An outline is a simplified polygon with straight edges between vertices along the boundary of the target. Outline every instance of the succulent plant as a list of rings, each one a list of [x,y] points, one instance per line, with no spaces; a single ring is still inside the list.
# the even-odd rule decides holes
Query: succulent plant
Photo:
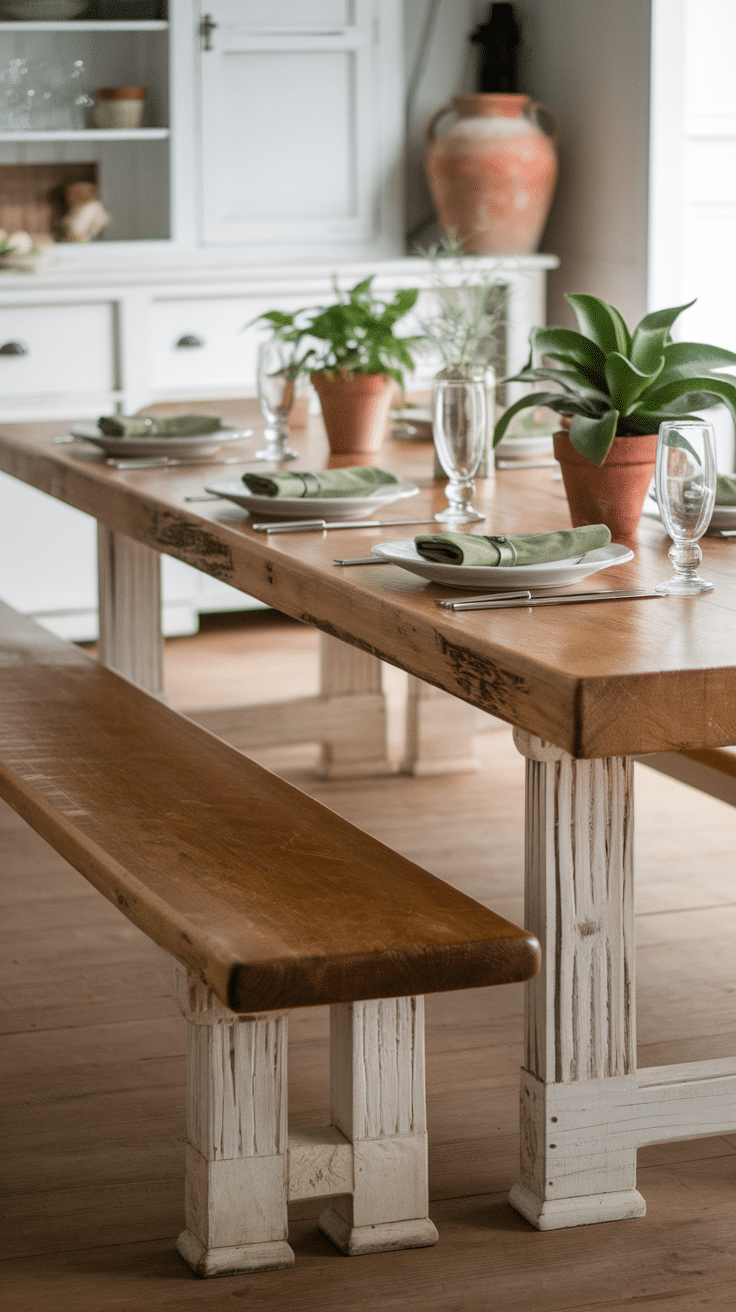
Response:
[[[603,465],[615,436],[634,436],[657,432],[662,421],[673,418],[698,418],[690,412],[725,403],[736,424],[736,377],[716,372],[720,367],[736,364],[736,354],[725,349],[698,343],[672,341],[670,331],[678,316],[693,303],[649,313],[631,333],[618,310],[594,296],[571,294],[566,297],[574,311],[580,331],[559,327],[533,329],[530,335],[530,358],[524,369],[506,382],[555,383],[556,388],[523,396],[505,411],[495,427],[494,446],[500,441],[514,416],[525,408],[544,406],[570,417],[569,439],[576,450],[594,465]]]

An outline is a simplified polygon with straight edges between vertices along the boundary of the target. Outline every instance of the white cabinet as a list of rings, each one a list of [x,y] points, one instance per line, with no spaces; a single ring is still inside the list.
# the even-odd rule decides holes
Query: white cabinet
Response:
[[[112,220],[99,244],[169,242],[180,248],[237,248],[242,262],[258,263],[279,258],[388,258],[403,250],[401,5],[389,0],[201,0],[170,0],[169,20],[0,22],[0,227],[39,229],[38,187],[48,192],[54,179],[35,181],[27,167],[55,167],[60,181],[96,180]],[[74,107],[72,92],[58,92],[59,81],[93,98],[98,87],[141,84],[148,89],[143,127],[125,130],[93,128],[88,112]],[[5,97],[10,61],[14,61],[18,95]],[[42,223],[53,218],[42,200]],[[66,252],[86,262],[85,249]]]
[[[291,258],[323,253],[348,253],[354,257],[397,254],[402,247],[401,205],[394,202],[403,139],[398,92],[400,81],[398,6],[369,0],[314,0],[307,5],[291,0],[272,0],[267,4],[237,0],[210,0],[208,38],[201,53],[202,236],[205,244],[247,244],[252,249],[288,250]]]
[[[170,166],[169,21],[107,22],[79,20],[60,22],[0,22],[0,66],[5,74],[10,62],[15,60],[16,78],[25,97],[25,107],[15,108],[17,98],[0,97],[0,227],[39,229],[39,213],[44,224],[49,222],[48,192],[54,188],[54,176],[44,180],[43,167],[54,166],[59,182],[96,179],[112,221],[104,234],[104,243],[168,239],[171,235]],[[88,111],[73,107],[73,98],[82,92],[92,98],[99,87],[143,84],[148,91],[143,127],[129,130],[102,130],[92,127]],[[9,85],[6,75],[1,84],[4,93]],[[59,89],[64,81],[71,90]],[[35,166],[37,178],[27,166]],[[26,185],[21,170],[26,169]]]

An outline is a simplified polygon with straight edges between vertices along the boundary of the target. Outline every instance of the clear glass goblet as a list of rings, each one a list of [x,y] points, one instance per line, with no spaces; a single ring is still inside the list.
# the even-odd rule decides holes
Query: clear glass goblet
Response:
[[[261,343],[258,354],[257,379],[259,405],[267,423],[264,433],[265,447],[255,453],[255,459],[278,463],[297,458],[299,453],[290,448],[288,444],[290,433],[288,418],[296,399],[298,381],[295,369],[295,353],[294,344],[271,339]]]
[[[656,590],[664,594],[686,596],[712,590],[713,584],[701,578],[697,571],[703,557],[698,542],[709,524],[714,506],[717,481],[714,427],[709,422],[691,421],[669,421],[660,425],[655,474],[655,494],[662,521],[673,542],[668,555],[675,569],[674,577],[656,586]]]
[[[486,387],[481,379],[440,377],[434,383],[433,430],[435,447],[439,461],[449,480],[445,490],[449,508],[435,515],[435,520],[456,524],[481,520],[485,518],[470,505],[475,488],[473,478],[477,471],[484,450],[486,435]]]

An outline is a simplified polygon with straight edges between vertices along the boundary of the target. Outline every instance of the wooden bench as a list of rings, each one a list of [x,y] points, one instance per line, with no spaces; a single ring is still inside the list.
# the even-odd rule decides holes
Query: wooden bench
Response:
[[[539,968],[539,946],[532,936],[413,864],[86,655],[0,603],[0,795],[128,917],[180,963],[179,998],[188,1023],[186,1225],[177,1250],[200,1276],[290,1266],[294,1256],[287,1242],[287,1201],[333,1195],[319,1225],[348,1254],[432,1244],[438,1236],[427,1215],[422,993],[528,980]],[[286,1116],[286,1008],[331,1003],[331,1126],[288,1137]]]
[[[736,807],[736,748],[732,747],[687,749],[636,757],[638,762],[678,780],[731,805]]]

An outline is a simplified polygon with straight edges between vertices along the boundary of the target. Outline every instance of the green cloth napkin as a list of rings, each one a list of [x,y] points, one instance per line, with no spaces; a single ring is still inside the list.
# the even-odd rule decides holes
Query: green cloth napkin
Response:
[[[222,428],[221,419],[214,417],[190,414],[169,418],[157,418],[142,416],[103,416],[98,419],[98,427],[103,434],[114,437],[131,438],[151,436],[180,437],[205,435],[218,431]]]
[[[243,482],[251,493],[258,496],[300,498],[365,496],[381,485],[395,484],[399,481],[394,474],[378,468],[358,466],[312,473],[292,471],[281,473],[268,474],[248,473],[243,476]]]
[[[552,532],[509,536],[488,536],[448,533],[422,535],[415,538],[415,546],[420,556],[427,560],[448,564],[481,567],[532,565],[581,556],[587,552],[607,545],[611,540],[610,530],[604,525],[600,524]]]
[[[736,477],[725,475],[717,475],[717,487],[715,504],[719,506],[736,506]]]

